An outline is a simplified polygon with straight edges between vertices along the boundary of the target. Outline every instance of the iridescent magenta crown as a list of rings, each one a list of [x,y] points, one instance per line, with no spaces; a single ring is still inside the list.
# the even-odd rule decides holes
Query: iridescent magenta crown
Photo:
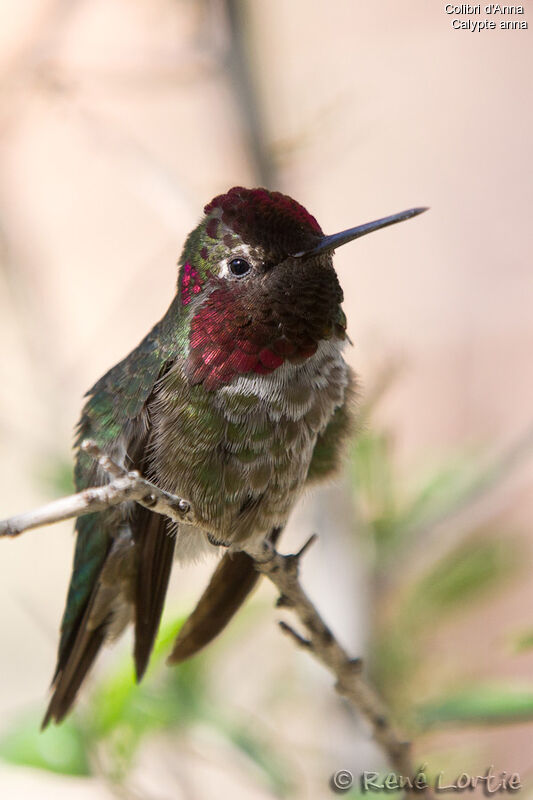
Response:
[[[315,218],[300,204],[290,197],[279,192],[270,192],[263,188],[249,189],[241,187],[234,187],[225,194],[215,197],[204,209],[206,215],[221,219],[226,226],[241,237],[244,242],[252,246],[260,245],[268,252],[275,252],[279,255],[286,255],[312,247],[323,236],[323,232]],[[218,226],[211,226],[211,231],[215,233]]]

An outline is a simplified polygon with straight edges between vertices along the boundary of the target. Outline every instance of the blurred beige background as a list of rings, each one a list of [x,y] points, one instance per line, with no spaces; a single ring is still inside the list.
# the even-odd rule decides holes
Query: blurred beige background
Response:
[[[531,435],[533,424],[533,276],[530,259],[532,174],[531,31],[455,32],[441,2],[422,0],[264,0],[230,3],[183,0],[5,0],[0,6],[0,453],[1,517],[49,499],[46,477],[52,463],[67,458],[84,391],[108,368],[127,353],[164,312],[174,291],[177,259],[185,236],[210,198],[235,184],[256,185],[265,181],[300,200],[329,233],[416,205],[430,205],[427,215],[342,249],[336,257],[353,346],[348,355],[365,388],[391,359],[400,365],[399,375],[379,408],[380,419],[395,430],[400,465],[418,469],[456,448],[483,448],[496,455]],[[72,555],[71,525],[63,524],[2,543],[0,726],[22,707],[45,700]],[[500,603],[457,618],[434,648],[453,676],[459,659],[473,676],[505,673],[518,680],[533,676],[533,656],[509,662],[492,658],[492,645],[512,629],[533,625],[533,593],[528,575],[521,575]],[[353,647],[365,646],[365,601],[359,565],[344,567],[336,595],[322,566],[343,560],[334,546],[322,543],[308,558],[307,586]],[[531,567],[532,461],[523,455],[483,506],[469,510],[481,519],[506,517],[525,541],[524,558]],[[528,725],[484,735],[503,769],[533,770]],[[305,738],[310,752],[320,753],[327,738],[331,763],[341,767],[352,745],[342,726],[315,733],[302,722],[292,737],[293,746]],[[272,626],[256,638],[272,673],[281,674],[286,665],[313,671]],[[171,602],[184,611],[197,595],[205,570],[174,577]],[[2,767],[0,774],[10,798],[32,796],[33,778]],[[268,715],[250,674],[233,700]],[[321,510],[308,498],[297,519],[316,528]],[[329,702],[329,680],[315,673],[321,705]],[[46,775],[39,796],[60,791]],[[308,773],[307,797],[323,796]],[[108,790],[81,782],[89,798]],[[243,62],[248,65],[254,101],[251,109]],[[242,653],[245,675],[254,654]],[[301,541],[302,531],[295,522],[292,541]],[[533,26],[533,9],[528,4],[525,19]],[[332,496],[320,494],[320,508]],[[461,747],[460,737],[445,746]]]

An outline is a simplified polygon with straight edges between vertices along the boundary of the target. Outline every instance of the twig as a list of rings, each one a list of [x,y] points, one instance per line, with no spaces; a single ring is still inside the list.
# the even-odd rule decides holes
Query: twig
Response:
[[[238,0],[225,0],[224,4],[230,33],[230,46],[228,54],[228,63],[230,74],[230,84],[240,111],[242,129],[259,183],[268,188],[276,185],[276,167],[265,131],[267,126],[262,105],[262,94],[256,84],[253,66],[255,59],[251,59],[248,45],[250,22],[247,13],[248,9]]]
[[[94,442],[87,440],[82,445],[83,449],[95,458],[99,464],[113,479],[104,486],[89,488],[79,493],[62,498],[28,512],[0,521],[0,537],[14,537],[29,529],[103,510],[112,506],[129,501],[135,501],[155,512],[166,515],[175,522],[195,522],[189,502],[163,491],[150,482],[142,478],[137,471],[126,471],[101,451]]]
[[[268,578],[281,593],[277,605],[290,608],[298,617],[306,630],[306,637],[301,635],[285,622],[280,623],[281,628],[301,647],[309,652],[331,672],[336,680],[335,688],[371,725],[376,740],[384,751],[391,766],[402,776],[414,776],[414,771],[410,756],[410,745],[397,733],[381,700],[362,675],[362,661],[348,656],[301,587],[299,579],[299,561],[316,538],[314,534],[296,554],[280,555],[270,542],[265,542],[256,549],[246,549],[247,554],[254,560],[257,570]],[[161,490],[135,472],[128,472],[113,461],[93,441],[85,441],[82,446],[112,478],[108,484],[60,499],[38,509],[0,521],[0,536],[16,536],[26,530],[69,518],[101,510],[128,501],[134,501],[175,521],[194,522],[194,511],[188,502]]]
[[[281,629],[325,666],[336,678],[335,688],[372,726],[374,737],[384,751],[391,766],[399,774],[412,777],[415,773],[410,755],[410,743],[404,740],[393,727],[386,709],[376,692],[367,682],[362,673],[362,660],[351,658],[338,642],[302,588],[299,579],[299,568],[300,558],[314,540],[313,536],[296,555],[282,555],[266,542],[260,550],[246,551],[254,560],[257,569],[271,581],[280,592],[282,602],[277,604],[290,608],[295,613],[306,630],[305,638],[286,623],[280,623]]]

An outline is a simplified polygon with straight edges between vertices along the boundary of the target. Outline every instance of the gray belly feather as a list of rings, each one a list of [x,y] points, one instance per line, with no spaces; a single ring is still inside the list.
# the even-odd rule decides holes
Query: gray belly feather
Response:
[[[347,383],[347,368],[341,354],[342,341],[330,340],[322,342],[315,355],[299,366],[286,363],[269,375],[242,376],[215,392],[205,392],[201,386],[187,386],[180,367],[169,373],[162,383],[159,398],[152,412],[153,436],[151,477],[162,487],[190,500],[199,518],[199,527],[179,526],[177,548],[179,557],[189,560],[212,548],[202,530],[211,540],[238,547],[241,542],[263,538],[274,526],[283,525],[304,485],[318,434],[326,427],[336,408],[342,404]]]

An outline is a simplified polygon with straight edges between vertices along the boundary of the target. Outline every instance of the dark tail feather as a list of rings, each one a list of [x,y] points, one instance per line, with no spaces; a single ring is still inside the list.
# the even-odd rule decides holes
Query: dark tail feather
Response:
[[[137,680],[140,681],[146,669],[159,625],[171,570],[175,546],[175,536],[170,532],[168,520],[160,515],[142,508],[135,534],[138,548],[138,569],[136,595],[134,656]]]
[[[59,665],[53,683],[53,694],[40,728],[44,730],[52,719],[57,723],[61,722],[71,708],[80,687],[95,659],[105,638],[106,623],[102,624],[94,629],[87,629],[87,623],[92,605],[90,601],[83,615],[71,649],[69,649],[63,665]]]
[[[227,553],[220,562],[196,607],[181,629],[175,641],[173,649],[168,659],[168,664],[177,664],[193,656],[214,639],[227,625],[256,585],[260,576],[254,566],[253,560],[243,552]],[[270,539],[274,545],[281,534],[281,528],[276,528],[271,532]]]
[[[175,543],[175,538],[167,533],[167,520],[160,515],[141,509],[138,515],[135,526],[135,537],[138,550],[138,571],[136,592],[135,645],[135,659],[137,679],[140,680],[146,668],[158,627],[170,574]],[[106,631],[110,617],[103,620],[93,628],[89,628],[88,624],[98,592],[99,584],[97,579],[89,600],[69,641],[63,646],[53,682],[53,693],[42,724],[43,729],[53,720],[58,723],[65,717],[72,705],[79,689],[94,661],[106,637]]]

